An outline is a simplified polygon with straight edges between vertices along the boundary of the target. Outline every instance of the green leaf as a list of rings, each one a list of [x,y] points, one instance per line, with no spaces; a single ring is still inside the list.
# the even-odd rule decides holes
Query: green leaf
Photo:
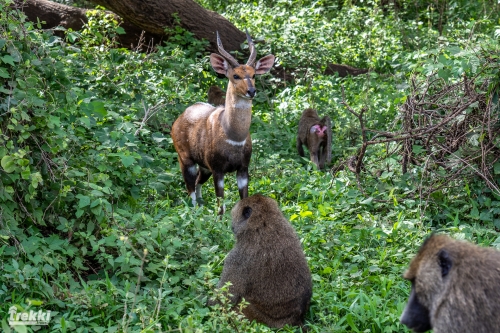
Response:
[[[447,79],[451,76],[451,72],[447,69],[441,69],[438,71],[438,75],[439,77],[444,79],[445,80],[449,80]]]
[[[67,32],[67,37],[70,42],[70,43],[74,43],[76,40],[76,39],[80,37],[80,34],[76,32],[69,32],[68,34]]]
[[[29,180],[27,179],[31,179],[30,178],[31,173],[29,168],[26,168],[28,169],[22,171],[21,174],[22,179]]]
[[[3,157],[0,163],[2,167],[7,173],[11,173],[16,170],[17,167],[15,163],[15,158],[9,155],[7,155]]]
[[[415,154],[419,154],[423,152],[424,150],[422,146],[418,145],[413,145],[412,148],[413,153]]]
[[[373,199],[373,197],[370,197],[360,202],[361,204],[366,205],[370,205],[372,203]]]
[[[90,234],[94,231],[95,227],[95,222],[94,224],[91,220],[87,225],[87,233]]]
[[[92,111],[96,114],[102,117],[105,117],[107,114],[107,112],[104,107],[104,103],[100,101],[93,101],[89,104],[92,106]]]
[[[304,217],[311,216],[314,214],[310,211],[303,211],[299,213],[301,217]]]
[[[56,271],[55,268],[47,264],[45,264],[42,269],[45,273],[52,274]]]
[[[494,173],[496,174],[500,174],[500,162],[496,162],[493,167],[494,167]]]
[[[124,29],[125,28],[120,27],[116,27],[115,31],[119,34],[124,34],[126,33]]]
[[[5,78],[9,78],[11,77],[6,69],[2,67],[0,67],[0,77]]]
[[[141,192],[140,188],[136,186],[132,186],[130,190],[130,193],[133,198],[137,200],[138,199],[140,198],[140,194]]]
[[[101,199],[97,199],[93,201],[90,205],[91,208],[93,208],[101,204]]]
[[[76,217],[78,218],[82,216],[84,212],[83,210],[79,209],[78,209],[75,214]]]
[[[82,208],[87,206],[90,205],[90,201],[91,201],[89,197],[80,194],[76,196],[76,197],[80,199],[78,208]]]
[[[358,328],[356,326],[354,322],[353,317],[351,313],[348,313],[346,316],[346,320],[349,325],[353,331],[354,330],[356,332],[360,332]]]
[[[60,118],[55,116],[49,116],[49,122],[48,127],[51,128],[56,127],[60,127]]]
[[[471,211],[470,216],[475,219],[478,219],[480,215],[477,206],[474,205],[473,209]]]
[[[19,326],[15,325],[17,326],[13,326],[13,329],[18,333],[27,333],[27,327],[22,325]]]
[[[79,119],[82,123],[88,127],[90,127],[90,119],[87,117],[80,117]]]
[[[14,62],[14,58],[13,57],[9,55],[6,55],[1,58],[1,59],[3,62],[12,66],[15,66]]]
[[[121,156],[121,160],[123,164],[125,167],[129,167],[131,165],[135,162],[135,158],[132,156]]]
[[[4,333],[11,333],[11,329],[10,328],[5,320],[6,319],[2,320],[2,328]]]

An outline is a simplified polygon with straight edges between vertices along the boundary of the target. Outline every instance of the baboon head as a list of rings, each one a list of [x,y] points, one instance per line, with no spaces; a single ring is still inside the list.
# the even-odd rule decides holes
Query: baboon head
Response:
[[[283,217],[275,200],[260,194],[256,194],[254,195],[243,199],[238,202],[231,211],[232,221],[232,229],[237,239],[238,239],[242,232],[253,232],[265,227],[268,229],[273,228],[273,220],[276,221],[273,217],[281,217],[280,222]]]

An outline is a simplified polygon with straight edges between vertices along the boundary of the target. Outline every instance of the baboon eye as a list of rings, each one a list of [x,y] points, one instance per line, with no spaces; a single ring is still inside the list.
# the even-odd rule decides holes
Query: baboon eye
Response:
[[[239,76],[235,74],[234,76],[233,74],[233,78],[237,80],[241,79],[240,76]]]
[[[251,207],[247,207],[249,206],[245,207],[244,208],[242,214],[244,218],[248,219],[251,215],[252,211]]]

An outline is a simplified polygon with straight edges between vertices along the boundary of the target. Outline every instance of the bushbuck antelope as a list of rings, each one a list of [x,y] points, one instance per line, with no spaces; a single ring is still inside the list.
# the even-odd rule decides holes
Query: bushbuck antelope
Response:
[[[224,74],[229,80],[226,96],[225,104],[216,107],[205,103],[196,103],[185,110],[173,124],[171,134],[175,148],[177,152],[180,166],[185,183],[193,204],[196,205],[197,198],[202,198],[201,187],[212,175],[219,207],[219,215],[225,212],[225,205],[221,206],[220,201],[224,196],[224,174],[236,171],[238,190],[241,199],[248,197],[248,170],[252,149],[252,145],[249,130],[252,112],[252,100],[256,94],[255,81],[255,75],[267,73],[273,65],[275,57],[271,54],[264,57],[256,62],[256,50],[250,35],[246,33],[250,51],[250,55],[246,65],[241,65],[229,53],[224,50],[217,31],[217,44],[220,55],[214,53],[210,54],[210,62],[212,67],[217,73]]]

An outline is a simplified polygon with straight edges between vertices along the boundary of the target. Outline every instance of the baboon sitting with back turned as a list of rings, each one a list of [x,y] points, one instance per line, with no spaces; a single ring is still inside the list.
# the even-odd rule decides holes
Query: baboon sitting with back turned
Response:
[[[480,247],[467,242],[454,240],[445,235],[432,235],[424,243],[404,274],[404,278],[411,281],[411,292],[408,303],[401,317],[401,322],[415,332],[425,332],[432,329],[434,333],[489,333],[500,332],[500,252],[494,249]]]
[[[298,129],[297,144],[296,144],[299,155],[304,156],[303,144],[307,146],[310,154],[311,161],[316,165],[318,169],[323,169],[325,165],[325,162],[330,163],[331,161],[331,144],[332,138],[331,121],[329,117],[325,116],[320,119],[316,110],[308,108],[304,110],[299,123]]]
[[[208,103],[214,105],[214,106],[225,105],[225,102],[226,92],[217,86],[210,86],[208,90],[207,95]]]
[[[302,326],[312,294],[312,278],[300,242],[292,226],[282,213],[274,200],[259,194],[240,200],[231,211],[233,232],[236,238],[236,244],[226,257],[218,288],[222,287],[228,280],[232,284],[229,288],[232,303],[236,305],[244,298],[249,304],[241,311],[250,321],[255,320],[271,327],[279,328],[285,325]],[[209,302],[210,306],[214,304],[213,300]]]

